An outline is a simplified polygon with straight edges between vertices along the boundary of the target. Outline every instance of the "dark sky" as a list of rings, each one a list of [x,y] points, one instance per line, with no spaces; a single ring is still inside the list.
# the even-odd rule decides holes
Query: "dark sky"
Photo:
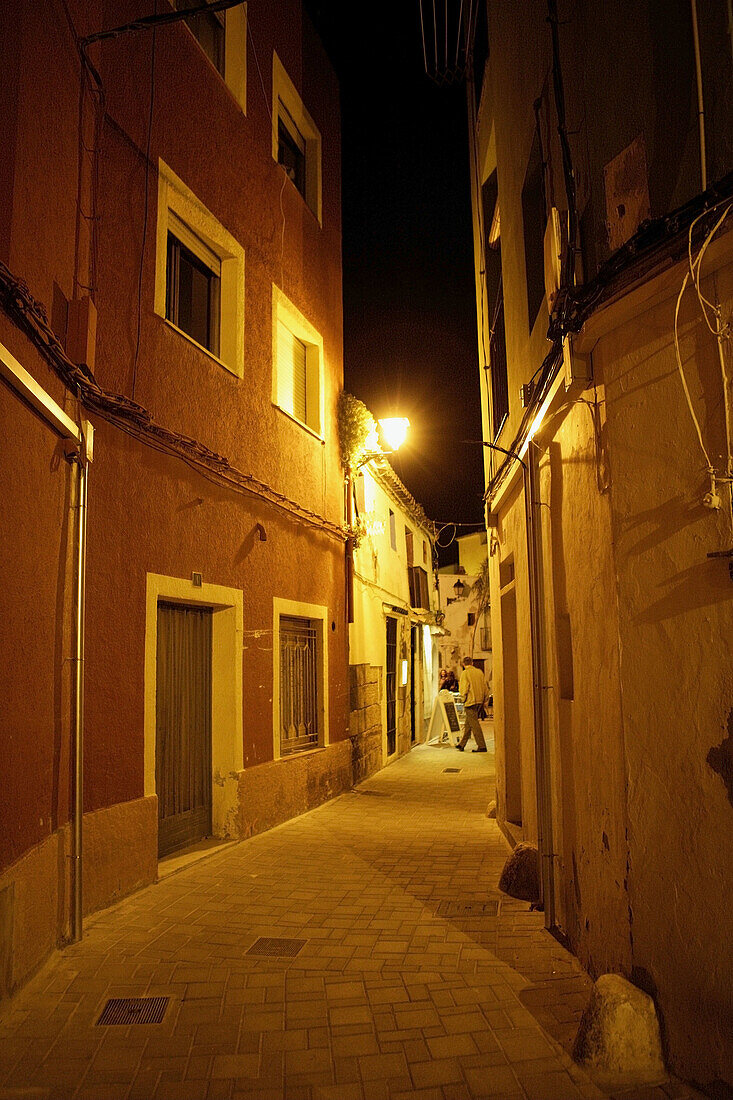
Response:
[[[344,360],[345,388],[366,403],[376,417],[405,414],[412,421],[409,439],[392,461],[398,475],[435,521],[482,522],[482,447],[459,442],[481,437],[465,98],[463,85],[439,88],[425,75],[418,0],[355,6],[339,0],[310,0],[307,5],[339,76],[342,102],[343,190]]]

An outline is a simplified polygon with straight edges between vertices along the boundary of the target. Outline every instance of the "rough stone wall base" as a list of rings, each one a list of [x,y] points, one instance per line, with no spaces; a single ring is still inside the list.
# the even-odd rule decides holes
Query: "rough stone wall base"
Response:
[[[70,939],[71,887],[71,828],[65,825],[22,857],[0,875],[0,999],[20,988],[54,950]],[[85,915],[111,904],[137,889],[156,880],[157,872],[157,800],[154,796],[120,804],[83,816],[83,911]]]
[[[246,838],[255,835],[297,816],[350,789],[352,785],[351,740],[345,740],[320,749],[269,762],[246,769],[239,774],[239,806],[240,838]]]
[[[353,783],[358,784],[379,770],[383,765],[382,690],[382,671],[380,667],[367,664],[350,665],[350,729],[352,749],[352,761]]]

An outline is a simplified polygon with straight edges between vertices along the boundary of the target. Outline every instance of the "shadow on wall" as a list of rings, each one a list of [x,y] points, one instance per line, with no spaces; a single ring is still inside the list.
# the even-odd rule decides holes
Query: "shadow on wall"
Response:
[[[726,789],[729,802],[733,807],[733,708],[728,714],[728,734],[718,746],[711,747],[706,757],[706,761],[713,771],[719,775]]]
[[[731,581],[726,567],[717,560],[703,560],[681,572],[656,587],[674,586],[668,593],[652,603],[635,617],[635,621],[641,623],[656,623],[688,612],[722,603],[728,603],[731,599]]]

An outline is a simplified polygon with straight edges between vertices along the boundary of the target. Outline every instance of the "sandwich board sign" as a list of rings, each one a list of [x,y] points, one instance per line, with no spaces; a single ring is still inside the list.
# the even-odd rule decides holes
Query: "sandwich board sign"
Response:
[[[452,744],[451,735],[460,735],[461,727],[455,701],[451,692],[444,690],[438,693],[434,702],[427,737],[427,742],[444,742],[448,744]]]

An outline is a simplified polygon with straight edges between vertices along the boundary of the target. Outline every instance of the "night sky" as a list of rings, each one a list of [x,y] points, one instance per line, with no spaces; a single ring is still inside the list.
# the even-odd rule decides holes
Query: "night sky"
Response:
[[[463,85],[439,88],[425,74],[418,0],[358,7],[335,0],[313,0],[307,5],[340,79],[342,104],[343,196],[344,356],[345,388],[366,403],[375,416],[404,415],[411,419],[410,439],[391,460],[396,471],[433,520],[481,524],[483,479],[482,447],[460,441],[481,438],[465,96]]]

